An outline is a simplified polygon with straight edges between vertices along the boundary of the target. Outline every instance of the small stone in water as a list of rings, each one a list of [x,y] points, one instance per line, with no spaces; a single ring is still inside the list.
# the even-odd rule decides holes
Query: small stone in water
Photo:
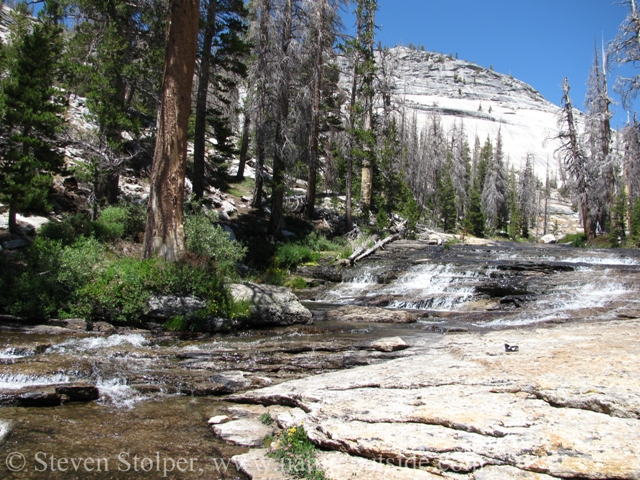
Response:
[[[221,415],[212,417],[208,420],[208,425],[214,425],[223,423],[229,421],[230,419],[228,416],[224,415]]]

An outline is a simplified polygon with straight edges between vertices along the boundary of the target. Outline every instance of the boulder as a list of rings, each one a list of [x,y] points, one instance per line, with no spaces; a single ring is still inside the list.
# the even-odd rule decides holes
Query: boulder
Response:
[[[153,296],[148,303],[149,309],[148,316],[154,318],[165,319],[169,319],[179,315],[184,316],[188,316],[202,309],[206,308],[206,303],[198,298],[194,297],[164,296]]]
[[[55,390],[56,394],[63,395],[68,399],[65,401],[78,402],[86,402],[96,400],[99,398],[99,391],[96,386],[87,384],[76,384],[74,385],[67,385],[56,387]]]
[[[92,327],[92,331],[98,333],[102,333],[108,335],[114,334],[118,331],[112,324],[102,321],[96,321],[98,322],[93,322]]]
[[[410,347],[402,338],[398,337],[391,337],[387,338],[383,338],[376,341],[370,343],[368,346],[371,349],[383,352],[392,352],[409,348]]]
[[[86,320],[79,318],[73,318],[71,319],[65,319],[61,320],[55,319],[50,319],[48,322],[49,325],[55,326],[62,327],[80,332],[88,331],[88,325]]]
[[[325,316],[325,320],[334,320],[346,322],[384,323],[415,323],[417,320],[416,316],[409,312],[398,310],[389,310],[377,307],[349,306],[345,306],[327,312]]]
[[[312,313],[302,305],[291,291],[285,288],[271,285],[260,285],[252,283],[244,284],[230,284],[229,290],[234,302],[251,302],[249,317],[242,322],[249,326],[283,326],[307,323],[312,320]]]
[[[273,427],[265,425],[257,419],[240,419],[221,424],[213,425],[212,429],[215,434],[222,439],[240,446],[251,447],[255,447],[262,446],[265,437],[274,433],[275,429]]]
[[[3,248],[9,250],[23,248],[28,246],[29,242],[25,240],[21,239],[17,239],[5,242],[2,244]]]
[[[540,238],[539,243],[548,244],[553,244],[557,242],[555,235],[551,234],[547,234]]]

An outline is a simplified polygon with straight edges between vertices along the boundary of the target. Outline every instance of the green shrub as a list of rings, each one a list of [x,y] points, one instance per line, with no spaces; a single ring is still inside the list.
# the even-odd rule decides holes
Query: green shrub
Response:
[[[265,425],[271,425],[273,422],[273,420],[269,412],[266,412],[260,415],[260,421]]]
[[[79,236],[90,237],[93,231],[93,227],[88,217],[84,213],[65,215],[60,222],[51,221],[41,226],[38,233],[43,237],[54,240],[60,240],[63,245],[71,245]]]
[[[571,243],[572,246],[578,248],[585,248],[587,245],[587,239],[585,234],[567,234],[562,240],[563,243]]]
[[[72,306],[69,311],[70,315],[88,318],[102,318],[112,321],[127,323],[134,323],[148,311],[148,302],[152,293],[150,286],[155,279],[155,260],[139,260],[131,258],[121,258],[109,264],[94,281],[81,287],[77,294],[77,303]]]
[[[124,205],[128,214],[125,221],[125,231],[124,233],[125,237],[135,241],[142,242],[146,225],[147,209],[145,204],[139,204],[132,203]]]
[[[126,230],[129,214],[127,207],[117,206],[110,206],[101,211],[99,218],[93,224],[95,232],[97,238],[107,241],[112,241],[124,237]]]
[[[286,286],[293,289],[303,289],[307,287],[307,282],[304,278],[300,277],[293,277],[286,282]]]
[[[303,425],[295,427],[292,427],[282,431],[274,438],[269,446],[268,456],[279,461],[283,470],[288,473],[297,477],[312,480],[326,480],[324,472],[318,469],[315,463],[316,451],[316,447],[312,444],[307,435]]]
[[[309,247],[305,245],[301,245],[297,243],[286,243],[278,248],[276,254],[276,264],[281,267],[288,269],[291,269],[303,263],[314,262],[318,260],[320,256]]]
[[[185,232],[187,239],[187,245],[188,251],[198,256],[201,256],[213,262],[218,272],[225,276],[236,276],[236,265],[245,257],[246,249],[238,242],[230,240],[229,235],[224,229],[214,225],[203,213],[199,214],[190,215],[185,218]]]

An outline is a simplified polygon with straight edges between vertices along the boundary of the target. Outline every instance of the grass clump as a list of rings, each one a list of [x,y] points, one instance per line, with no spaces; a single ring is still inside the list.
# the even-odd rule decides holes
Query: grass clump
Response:
[[[261,414],[260,419],[261,423],[262,423],[265,425],[271,425],[273,422],[273,420],[269,412],[264,412],[266,413]]]
[[[585,234],[579,233],[577,234],[567,234],[562,240],[563,243],[571,243],[572,246],[578,248],[587,248],[587,239]]]
[[[285,284],[290,288],[293,289],[298,289],[298,290],[302,289],[307,288],[308,284],[308,283],[304,278],[297,276],[298,277],[293,277],[288,280]]]
[[[325,473],[316,466],[316,448],[309,439],[303,425],[299,425],[282,431],[274,438],[269,446],[268,456],[279,461],[283,470],[287,473],[296,477],[311,480],[326,480]]]

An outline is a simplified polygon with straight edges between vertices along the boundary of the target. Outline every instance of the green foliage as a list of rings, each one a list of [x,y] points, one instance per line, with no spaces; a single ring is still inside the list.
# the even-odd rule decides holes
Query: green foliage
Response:
[[[39,232],[42,237],[54,240],[60,240],[64,246],[72,244],[78,237],[83,236],[88,237],[92,235],[93,231],[93,227],[91,222],[85,214],[66,214],[60,222],[51,221],[41,226]]]
[[[299,290],[302,289],[306,288],[308,285],[307,281],[304,278],[300,277],[293,277],[286,282],[286,286],[290,288]]]
[[[185,232],[187,239],[187,247],[189,252],[202,257],[213,263],[220,274],[226,276],[236,276],[236,265],[245,257],[246,249],[238,242],[230,240],[229,235],[224,229],[213,224],[209,218],[202,213],[192,215],[188,215],[185,219]]]
[[[118,206],[110,206],[102,210],[98,219],[94,222],[93,226],[95,231],[96,237],[105,241],[112,241],[124,237],[126,230],[129,214],[126,208]]]
[[[313,251],[310,247],[296,243],[286,243],[278,248],[275,258],[275,265],[287,269],[291,269],[303,263],[316,262],[319,258],[319,254]]]
[[[26,268],[17,275],[7,272],[3,281],[6,293],[0,297],[0,309],[12,314],[30,318],[42,319],[57,315],[61,311],[72,308],[73,303],[77,300],[77,291],[84,285],[91,282],[97,272],[103,267],[104,248],[94,239],[80,238],[72,245],[64,247],[61,241],[38,237],[25,252]]]
[[[570,234],[566,235],[563,239],[563,243],[571,243],[572,246],[578,248],[586,248],[587,244],[587,239],[585,234],[580,233],[578,234]]]
[[[58,62],[62,47],[62,30],[59,24],[59,5],[53,0],[47,0],[41,12],[39,20],[32,23],[32,29],[24,23],[29,12],[20,9],[22,17],[16,18],[12,31],[12,42],[5,59],[6,70],[0,80],[0,190],[0,198],[8,201],[11,214],[15,214],[17,209],[48,210],[46,199],[52,183],[50,174],[63,166],[63,155],[56,145],[57,135],[64,121],[63,116],[64,108],[60,93],[53,86],[58,70]]]
[[[638,237],[640,234],[640,196],[635,202],[632,207],[631,213],[630,230],[630,235],[633,237]]]
[[[316,449],[307,436],[304,426],[301,425],[296,427],[292,427],[281,432],[274,438],[269,447],[268,455],[280,462],[282,468],[285,472],[298,478],[302,478],[312,480],[326,480],[324,472],[318,469],[315,463]]]
[[[262,423],[265,425],[271,425],[273,422],[273,420],[269,412],[264,412],[266,413],[261,414],[260,419],[261,423]]]
[[[620,193],[616,196],[611,213],[611,230],[609,236],[611,246],[616,247],[620,247],[625,243],[626,237],[626,224],[628,216],[628,197],[624,188],[620,188]]]
[[[440,219],[440,225],[446,233],[451,233],[455,231],[457,218],[456,198],[452,175],[452,160],[449,153],[444,171],[437,175],[436,189],[437,203],[439,207]]]

